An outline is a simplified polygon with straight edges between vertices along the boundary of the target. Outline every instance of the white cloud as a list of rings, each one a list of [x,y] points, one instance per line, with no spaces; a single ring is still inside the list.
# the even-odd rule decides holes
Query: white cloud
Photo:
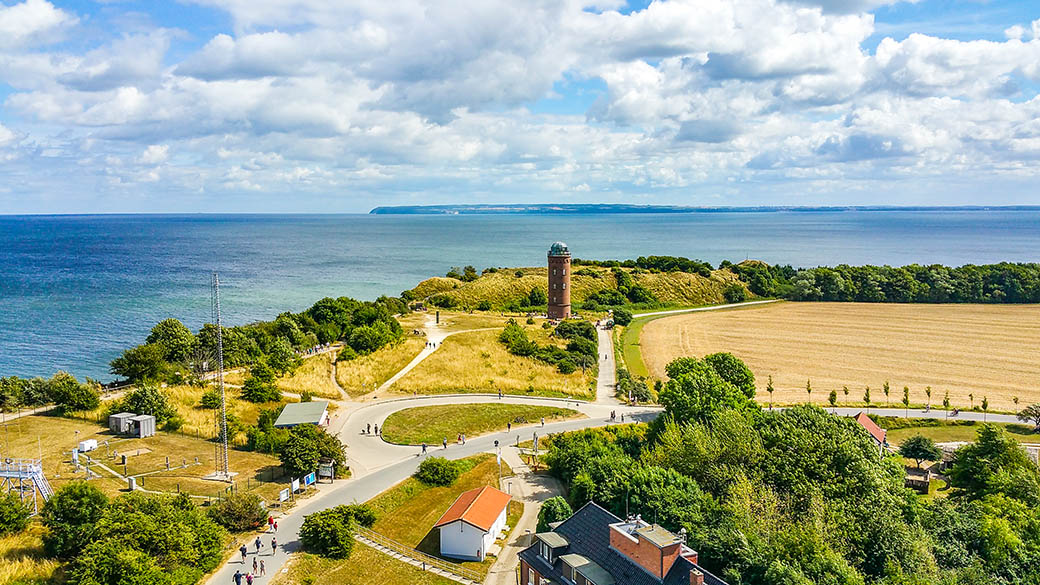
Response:
[[[8,6],[0,5],[0,49],[7,49],[54,40],[61,31],[77,22],[76,18],[45,0],[25,0],[24,2]]]
[[[162,163],[166,161],[168,157],[169,145],[149,145],[141,155],[138,160],[141,164],[150,165],[154,165]]]

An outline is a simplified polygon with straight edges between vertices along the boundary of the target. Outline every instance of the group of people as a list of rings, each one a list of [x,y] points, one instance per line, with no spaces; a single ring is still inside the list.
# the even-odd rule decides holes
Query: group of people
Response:
[[[610,414],[610,419],[613,423],[617,418],[617,412],[613,410],[612,410]],[[624,413],[621,413],[620,418],[621,422],[624,422]]]
[[[438,344],[438,342],[428,342],[430,341],[426,342],[426,348],[436,348]]]
[[[251,572],[243,572],[240,570],[236,570],[233,579],[235,585],[252,585],[254,579],[266,575],[265,560],[258,558],[264,545],[261,539],[258,535],[253,542],[256,552],[253,560]],[[246,545],[242,544],[239,549],[241,556],[241,562],[245,565],[248,555],[248,549]],[[269,515],[268,520],[268,531],[273,533],[277,531],[277,521]],[[270,545],[271,547],[271,555],[274,555],[277,549],[277,538],[272,536]]]
[[[366,425],[366,434],[373,434],[373,425],[370,423]],[[379,436],[380,434],[379,425],[375,423],[374,428],[374,435]]]

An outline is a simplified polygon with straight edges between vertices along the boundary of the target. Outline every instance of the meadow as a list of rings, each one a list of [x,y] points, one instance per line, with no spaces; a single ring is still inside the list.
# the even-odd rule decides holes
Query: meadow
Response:
[[[768,377],[772,375],[776,404],[806,402],[806,382],[811,381],[811,401],[825,404],[831,389],[837,390],[839,404],[862,405],[866,386],[870,386],[873,406],[901,405],[904,385],[910,388],[910,404],[926,404],[926,387],[932,387],[931,405],[940,405],[947,390],[952,408],[980,407],[984,398],[988,398],[989,411],[1018,411],[1022,406],[1040,401],[1040,360],[1036,360],[1040,339],[1040,305],[797,303],[790,302],[728,310],[679,315],[654,320],[643,326],[639,341],[643,359],[651,375],[665,380],[664,366],[674,358],[728,351],[745,361],[755,374],[760,404],[770,401],[765,391]],[[887,399],[881,388],[887,380],[892,387]],[[850,388],[847,400],[842,386]]]
[[[544,417],[548,422],[582,417],[577,411],[551,406],[486,403],[473,404],[442,405],[404,409],[391,414],[384,422],[381,434],[383,439],[391,443],[416,445],[422,443],[436,445],[446,438],[450,442],[454,442],[460,432],[470,438],[496,431],[504,431],[509,423],[517,426],[537,423]]]
[[[408,334],[412,329],[406,329],[406,336],[399,342],[382,348],[368,355],[360,356],[353,360],[336,362],[335,372],[337,383],[352,397],[360,396],[375,389],[409,363],[425,347],[425,338]]]
[[[586,399],[593,395],[593,372],[590,368],[584,375],[580,369],[570,374],[560,374],[554,366],[530,358],[511,355],[498,339],[501,330],[496,329],[459,333],[445,339],[439,349],[391,386],[391,392],[410,394],[431,394],[481,392],[488,393],[504,392],[510,394],[540,395]],[[551,342],[547,331],[538,326],[525,326],[531,340],[543,345]]]

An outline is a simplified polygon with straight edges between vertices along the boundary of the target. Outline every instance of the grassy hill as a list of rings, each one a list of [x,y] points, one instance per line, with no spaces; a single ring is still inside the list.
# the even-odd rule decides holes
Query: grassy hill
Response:
[[[441,294],[454,298],[459,307],[476,307],[479,302],[486,300],[498,310],[510,302],[526,297],[532,288],[537,287],[547,292],[548,269],[543,267],[533,268],[505,268],[483,274],[475,280],[467,282],[452,278],[436,277],[422,281],[411,292],[415,299],[424,299]],[[686,272],[653,272],[636,268],[624,268],[632,277],[637,285],[642,285],[652,292],[661,304],[683,306],[720,303],[724,302],[723,292],[728,285],[737,284],[746,288],[734,273],[727,269],[716,270],[708,277]],[[572,304],[576,309],[588,298],[603,289],[613,289],[617,287],[616,279],[610,268],[590,266],[574,266],[572,277]],[[748,298],[754,296],[748,291]]]

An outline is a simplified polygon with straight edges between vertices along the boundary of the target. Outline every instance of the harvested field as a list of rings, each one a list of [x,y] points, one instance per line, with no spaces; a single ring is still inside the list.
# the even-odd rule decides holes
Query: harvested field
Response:
[[[989,410],[1017,411],[1012,397],[1018,396],[1022,405],[1040,401],[1040,305],[953,305],[825,303],[780,303],[739,309],[679,315],[647,322],[640,337],[643,358],[651,374],[665,379],[664,367],[672,358],[728,351],[745,361],[756,375],[761,403],[770,400],[764,391],[768,375],[773,376],[775,403],[805,402],[807,379],[812,381],[812,401],[824,403],[831,389],[838,390],[838,403],[845,403],[842,386],[849,386],[849,404],[862,404],[865,387],[870,386],[873,405],[885,405],[882,383],[891,382],[890,404],[900,404],[904,385],[909,387],[911,404],[926,403],[925,386],[932,386],[932,405],[939,405],[948,390],[952,408],[979,407],[984,396],[989,398]]]

